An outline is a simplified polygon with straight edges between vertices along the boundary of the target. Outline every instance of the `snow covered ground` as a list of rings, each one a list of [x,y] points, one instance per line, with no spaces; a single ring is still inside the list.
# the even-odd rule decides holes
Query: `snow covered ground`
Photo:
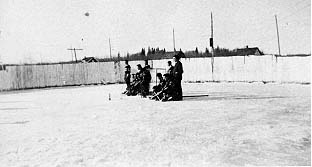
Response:
[[[266,166],[281,165],[311,165],[311,108],[310,85],[286,84],[236,83],[193,83],[183,85],[184,95],[190,95],[209,94],[209,96],[199,97],[185,97],[184,101],[172,102],[159,102],[137,97],[128,97],[120,94],[126,85],[114,85],[44,89],[7,92],[0,92],[0,166],[22,166],[26,167],[39,166],[50,166],[54,167],[73,166],[196,166],[262,165]]]

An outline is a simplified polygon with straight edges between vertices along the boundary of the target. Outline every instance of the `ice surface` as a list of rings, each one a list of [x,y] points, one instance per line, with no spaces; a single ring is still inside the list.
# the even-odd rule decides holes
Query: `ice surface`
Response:
[[[125,85],[114,85],[79,87],[74,87],[6,92],[0,93],[0,166],[52,166],[56,167],[69,166],[193,166],[263,165],[267,166],[282,165],[311,165],[311,120],[310,85],[287,84],[233,83],[203,83],[199,84],[183,84],[184,95],[193,95],[177,102],[161,102],[153,101],[136,96],[130,97],[119,94],[125,89]],[[206,94],[210,96],[195,97]],[[111,95],[111,101],[107,98]]]

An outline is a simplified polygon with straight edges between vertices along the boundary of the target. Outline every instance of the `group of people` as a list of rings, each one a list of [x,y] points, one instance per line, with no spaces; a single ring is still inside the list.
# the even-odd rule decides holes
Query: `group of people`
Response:
[[[125,67],[125,74],[124,79],[127,85],[126,91],[123,93],[129,96],[141,95],[142,97],[146,97],[151,94],[150,99],[162,101],[178,101],[183,99],[182,88],[181,83],[183,71],[183,67],[180,61],[181,55],[178,53],[173,56],[173,60],[175,63],[173,67],[171,61],[168,61],[168,69],[165,74],[157,73],[156,76],[159,81],[157,85],[152,88],[152,92],[149,92],[151,79],[150,67],[147,60],[145,62],[145,66],[143,67],[138,63],[137,68],[138,72],[136,74],[132,74],[132,83],[131,80],[131,68],[129,64],[127,59],[125,62],[126,66]]]
[[[148,64],[148,62],[147,60],[144,67],[141,66],[141,64],[138,64],[137,67],[138,72],[136,74],[132,74],[133,81],[131,83],[131,67],[128,63],[128,60],[126,60],[125,63],[126,64],[125,69],[125,74],[124,79],[127,85],[126,91],[123,93],[129,96],[141,95],[143,97],[147,97],[145,96],[149,95],[150,82],[151,80],[150,67]]]

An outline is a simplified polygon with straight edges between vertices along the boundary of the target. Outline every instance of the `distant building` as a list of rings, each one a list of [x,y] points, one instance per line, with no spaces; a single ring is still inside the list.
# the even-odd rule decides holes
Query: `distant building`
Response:
[[[237,49],[236,50],[237,55],[241,56],[248,55],[258,55],[256,56],[264,55],[259,49],[258,47],[254,47],[250,48],[247,46],[245,47],[247,48]]]
[[[98,62],[100,61],[96,58],[94,57],[86,57],[82,59],[82,62],[85,63]]]

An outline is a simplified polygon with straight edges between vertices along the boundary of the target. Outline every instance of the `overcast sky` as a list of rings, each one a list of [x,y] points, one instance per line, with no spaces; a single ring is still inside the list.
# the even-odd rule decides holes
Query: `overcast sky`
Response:
[[[311,0],[305,0],[40,0],[0,0],[0,61],[6,63],[67,61],[72,59],[71,52],[66,49],[72,47],[81,48],[85,50],[77,52],[79,58],[86,56],[109,57],[109,48],[108,39],[111,38],[112,52],[114,56],[119,52],[123,55],[128,53],[140,52],[141,48],[150,46],[164,48],[168,50],[173,50],[172,33],[172,28],[175,28],[176,48],[184,50],[193,50],[196,46],[202,51],[208,46],[210,34],[210,12],[213,12],[214,26],[214,44],[231,49],[248,46],[253,47],[258,47],[266,53],[278,53],[276,29],[274,15],[277,14],[279,26],[281,49],[281,54],[302,53],[311,53]],[[90,16],[84,16],[87,11]]]

